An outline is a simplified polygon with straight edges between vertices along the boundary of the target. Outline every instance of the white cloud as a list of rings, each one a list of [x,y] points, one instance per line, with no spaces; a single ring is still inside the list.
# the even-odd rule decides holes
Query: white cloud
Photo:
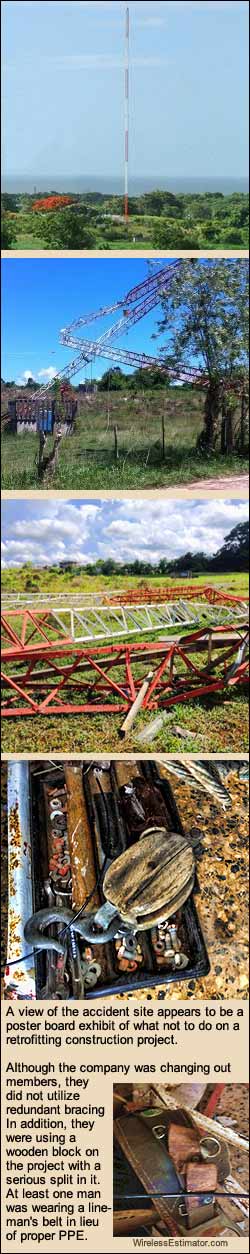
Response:
[[[188,552],[204,551],[208,555],[213,555],[222,545],[225,537],[237,523],[248,520],[248,502],[221,499],[209,501],[153,500],[138,499],[85,501],[77,502],[52,499],[46,501],[25,501],[15,502],[14,518],[11,504],[3,502],[3,568],[20,565],[29,560],[36,566],[66,560],[76,561],[84,566],[86,562],[100,558],[112,557],[118,562],[140,558],[155,564],[162,557],[172,559]]]
[[[22,374],[16,381],[17,386],[25,386],[27,383],[29,378],[32,378],[34,381],[34,376],[32,370],[30,369],[26,369]]]
[[[100,508],[99,503],[83,502],[79,509],[72,503],[67,501],[59,502],[52,500],[41,506],[39,502],[35,515],[34,503],[31,511],[22,505],[19,518],[15,519],[11,525],[6,523],[6,537],[4,541],[5,546],[3,554],[3,568],[13,565],[19,566],[28,560],[36,566],[67,560],[77,560],[83,565],[87,563],[88,557],[85,551],[85,545],[88,540]]]
[[[50,367],[40,369],[37,374],[37,380],[41,380],[45,382],[49,382],[53,379],[54,379],[57,373],[57,368],[53,366],[48,366]]]
[[[98,505],[87,503],[78,508],[67,502],[61,502],[55,505],[52,517],[46,506],[42,508],[47,511],[39,515],[37,519],[27,517],[26,521],[24,516],[13,525],[13,536],[22,537],[25,541],[30,538],[34,544],[39,543],[42,538],[53,544],[55,537],[64,537],[71,541],[79,542],[89,534],[90,524],[94,522],[98,513]]]
[[[46,383],[52,381],[57,373],[57,366],[49,366],[47,367],[41,368],[38,372],[34,373],[33,369],[25,369],[22,373],[16,380],[16,385],[22,387],[20,386],[25,386],[30,378],[35,382],[42,382]]]
[[[196,502],[192,503],[182,501],[148,501],[144,510],[142,501],[138,500],[134,502],[128,499],[120,504],[119,517],[114,517],[107,526],[105,540],[101,543],[105,550],[105,556],[109,555],[111,542],[113,557],[115,548],[118,560],[132,559],[139,555],[155,563],[163,556],[169,559],[180,556],[186,552],[196,552],[202,550],[211,557],[222,544],[225,535],[239,522],[248,518],[247,503],[221,500]]]

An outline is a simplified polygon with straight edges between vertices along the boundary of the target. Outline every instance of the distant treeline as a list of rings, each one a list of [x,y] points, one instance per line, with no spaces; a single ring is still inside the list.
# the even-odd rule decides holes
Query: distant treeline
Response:
[[[166,373],[159,369],[144,368],[133,371],[130,375],[126,374],[118,367],[114,367],[109,370],[105,371],[100,379],[92,378],[91,384],[82,383],[78,384],[71,383],[71,389],[80,394],[92,389],[97,388],[98,392],[118,391],[125,395],[127,392],[150,391],[168,386],[174,386]],[[44,384],[40,384],[30,377],[25,384],[24,392],[29,389],[33,392],[38,391],[44,387]],[[2,388],[18,390],[14,380],[3,380],[2,378],[1,383]],[[188,382],[183,385],[184,389],[189,391],[193,388],[193,384]],[[53,391],[53,380],[50,387]]]
[[[148,390],[152,390],[170,385],[171,381],[168,376],[167,371],[163,373],[161,369],[155,368],[143,368],[135,370],[129,375],[124,373],[119,367],[107,369],[97,383],[98,391],[119,391],[123,393],[130,392],[135,392]],[[187,383],[184,387],[192,388],[193,384]],[[81,384],[79,389],[81,391]]]
[[[217,217],[221,219],[228,213],[240,215],[240,224],[244,225],[247,219],[248,201],[248,194],[244,192],[236,192],[226,195],[222,192],[184,193],[175,194],[165,190],[156,189],[150,192],[129,198],[129,215],[144,215],[170,217],[183,219],[186,215],[188,220],[191,212],[193,219],[200,220],[202,216],[209,218]],[[81,208],[85,205],[91,208],[124,215],[124,197],[120,196],[94,192],[82,193],[58,194],[54,188],[46,193],[42,192],[26,193],[3,193],[1,198],[3,211],[16,212],[27,209],[34,209],[45,204],[46,199],[60,202],[63,209],[66,201],[76,207]]]
[[[134,234],[136,241],[150,241],[155,248],[163,246],[190,248],[231,246],[248,247],[248,226],[249,196],[242,192],[225,195],[221,192],[187,193],[175,194],[166,190],[156,189],[150,192],[129,198],[129,217],[126,226],[126,233],[132,232],[131,242]],[[124,200],[122,196],[93,193],[58,195],[54,189],[49,189],[47,194],[39,193],[34,189],[34,195],[24,193],[12,194],[4,193],[2,197],[3,229],[3,247],[14,247],[15,235],[21,229],[36,237],[41,232],[46,246],[87,247],[103,244],[107,248],[111,248],[120,240],[124,243]]]
[[[174,381],[168,376],[168,372],[157,368],[142,368],[135,370],[129,375],[124,373],[120,367],[111,367],[98,379],[92,378],[91,383],[70,384],[72,391],[80,395],[87,391],[110,392],[120,392],[123,396],[128,393],[149,392],[169,387],[178,389],[178,393],[189,392],[193,390],[199,391],[199,383],[187,382],[180,384]],[[38,392],[45,386],[40,384],[30,377],[25,384],[24,388],[19,389],[24,395],[26,391]],[[18,390],[15,381],[1,379],[1,389],[13,389]],[[235,377],[237,380],[240,375],[248,380],[248,371],[242,366],[239,370],[235,369]],[[50,388],[53,392],[53,380]],[[233,381],[234,375],[232,370],[231,375]]]

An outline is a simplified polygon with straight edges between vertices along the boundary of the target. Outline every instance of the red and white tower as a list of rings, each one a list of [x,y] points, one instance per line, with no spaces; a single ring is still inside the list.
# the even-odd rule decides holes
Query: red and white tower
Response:
[[[124,209],[125,219],[128,219],[128,168],[129,146],[129,9],[127,6],[125,17],[125,184]]]

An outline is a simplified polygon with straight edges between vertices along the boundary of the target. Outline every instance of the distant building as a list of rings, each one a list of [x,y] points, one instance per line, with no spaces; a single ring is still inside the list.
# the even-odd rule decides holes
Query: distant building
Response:
[[[84,381],[78,385],[78,390],[79,392],[83,392],[85,394],[96,394],[98,389],[97,383],[95,381],[91,382],[92,381]]]
[[[176,569],[171,571],[171,573],[170,577],[174,578],[175,579],[177,575],[182,579],[189,579],[194,577],[195,573],[195,572],[188,570],[180,570],[178,566]]]

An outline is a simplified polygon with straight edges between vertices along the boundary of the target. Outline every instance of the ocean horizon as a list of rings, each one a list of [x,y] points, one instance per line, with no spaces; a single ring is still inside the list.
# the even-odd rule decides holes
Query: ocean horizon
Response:
[[[123,179],[112,176],[53,176],[49,175],[33,176],[15,175],[3,177],[2,182],[2,192],[9,194],[34,194],[42,192],[71,192],[76,194],[99,193],[105,195],[123,195],[124,189]],[[227,195],[238,193],[248,193],[249,187],[249,182],[247,177],[234,178],[229,176],[209,177],[194,176],[189,178],[156,176],[152,177],[136,177],[131,175],[129,182],[129,196],[138,196],[154,190],[169,191],[173,193],[193,194],[198,193],[220,193]]]

